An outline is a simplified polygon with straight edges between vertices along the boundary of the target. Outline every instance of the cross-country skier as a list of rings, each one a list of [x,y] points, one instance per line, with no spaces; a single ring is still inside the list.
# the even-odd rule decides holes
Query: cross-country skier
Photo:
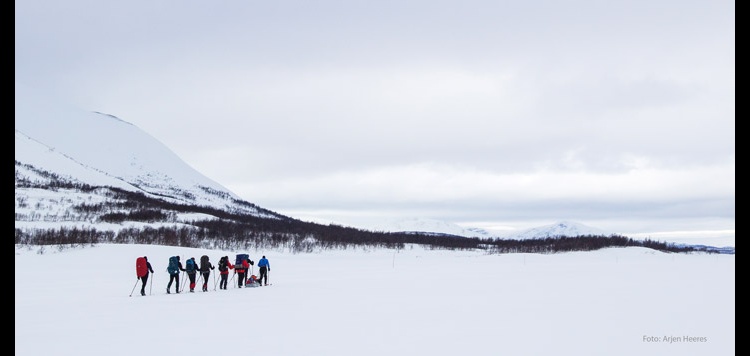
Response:
[[[266,257],[267,256],[262,256],[262,257],[258,262],[258,266],[260,270],[259,283],[266,286],[268,285],[267,278],[268,280],[268,274],[266,273],[270,271],[270,264]]]

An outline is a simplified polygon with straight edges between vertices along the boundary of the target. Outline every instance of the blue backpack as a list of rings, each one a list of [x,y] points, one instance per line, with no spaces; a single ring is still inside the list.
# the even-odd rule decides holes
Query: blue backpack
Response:
[[[245,261],[249,259],[249,254],[238,254],[236,255],[235,266],[235,270],[237,270],[244,271],[245,269],[243,265],[243,261]]]
[[[179,263],[177,257],[178,256],[173,256],[169,258],[169,263],[167,269],[168,273],[171,274],[175,274],[179,273]]]
[[[194,260],[191,258],[186,261],[186,269],[188,273],[190,273],[194,272],[196,267],[195,264]]]

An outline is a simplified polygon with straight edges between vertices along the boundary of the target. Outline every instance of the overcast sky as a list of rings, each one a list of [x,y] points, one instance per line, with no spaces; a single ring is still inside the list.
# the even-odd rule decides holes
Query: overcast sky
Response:
[[[735,234],[735,1],[640,1],[414,1],[130,1],[120,2],[25,0],[15,2],[15,75],[17,88],[61,99],[88,110],[110,114],[132,123],[165,144],[191,166],[250,202],[286,215],[316,221],[363,225],[380,219],[419,218],[441,219],[466,226],[501,229],[519,229],[568,220],[623,234]]]

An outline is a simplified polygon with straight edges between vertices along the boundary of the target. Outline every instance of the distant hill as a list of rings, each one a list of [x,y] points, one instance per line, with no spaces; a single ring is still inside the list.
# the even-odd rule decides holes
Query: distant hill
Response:
[[[467,237],[496,237],[487,231],[479,228],[465,228],[453,223],[441,220],[425,218],[408,218],[406,219],[393,219],[385,221],[378,225],[369,227],[373,230],[378,231],[396,232],[421,233],[435,235],[441,235]]]
[[[496,232],[474,227],[463,227],[454,223],[441,220],[424,218],[412,218],[408,219],[396,219],[387,221],[374,228],[374,230],[396,232],[420,232],[424,233],[468,237],[495,238],[529,239],[565,236],[603,235],[605,236],[610,235],[602,230],[579,223],[568,221],[563,221],[553,224],[531,228],[517,232]]]
[[[531,228],[518,232],[510,233],[504,236],[505,238],[522,239],[530,239],[554,237],[566,236],[568,237],[592,235],[605,236],[611,235],[613,233],[608,233],[600,229],[588,226],[580,223],[568,221],[562,221],[557,223]]]

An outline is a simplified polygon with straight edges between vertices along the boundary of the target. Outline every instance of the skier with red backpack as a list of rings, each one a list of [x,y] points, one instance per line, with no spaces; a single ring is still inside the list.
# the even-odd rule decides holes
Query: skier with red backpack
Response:
[[[151,265],[148,261],[146,256],[137,258],[136,265],[137,278],[142,281],[141,295],[145,297],[145,287],[147,283],[149,276],[149,272],[154,273]]]

